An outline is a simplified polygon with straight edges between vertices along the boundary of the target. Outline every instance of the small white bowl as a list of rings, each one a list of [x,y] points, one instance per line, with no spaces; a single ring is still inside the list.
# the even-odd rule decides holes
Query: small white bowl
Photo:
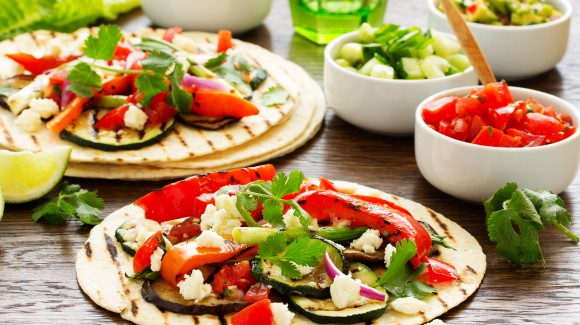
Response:
[[[571,137],[556,143],[535,147],[513,148],[502,148],[477,145],[453,139],[434,130],[425,123],[421,116],[422,107],[433,100],[448,96],[465,97],[473,87],[464,87],[438,93],[424,100],[418,107],[416,111],[415,138],[415,157],[421,174],[433,186],[450,195],[465,201],[481,203],[508,182],[515,182],[522,188],[551,190],[555,193],[561,193],[571,184],[577,173],[580,161],[580,133],[578,129]],[[557,97],[541,92],[523,88],[509,87],[515,101],[535,98],[542,106],[553,106],[556,111],[570,115],[575,126],[580,126],[580,112],[573,105]]]
[[[222,29],[230,30],[235,34],[240,34],[258,26],[262,23],[269,13],[272,5],[272,0],[213,0],[209,1],[203,0],[141,0],[141,6],[146,15],[151,19],[154,24],[164,28],[173,27],[181,27],[185,30],[196,31],[216,32]]]
[[[359,34],[355,31],[343,35],[330,42],[324,50],[324,88],[328,103],[339,117],[352,124],[367,131],[380,134],[396,136],[407,136],[413,134],[415,109],[420,102],[426,97],[442,90],[464,86],[477,85],[478,80],[473,67],[467,68],[464,72],[442,78],[418,80],[390,80],[371,77],[354,72],[338,65],[335,60],[344,43],[360,41]],[[449,37],[455,39],[451,34],[443,34]]]
[[[566,51],[570,32],[570,23],[573,9],[570,0],[548,0],[547,2],[563,13],[562,17],[550,22],[535,25],[523,26],[499,26],[468,22],[467,24],[471,30],[493,71],[499,79],[510,81],[525,79],[550,70],[562,59]],[[437,9],[440,0],[428,0],[429,14],[429,24],[431,28],[452,33],[452,29],[448,23],[445,14]]]

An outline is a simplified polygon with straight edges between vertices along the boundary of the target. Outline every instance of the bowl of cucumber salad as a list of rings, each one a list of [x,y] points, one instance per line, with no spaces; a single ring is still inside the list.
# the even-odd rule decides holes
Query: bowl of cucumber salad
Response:
[[[459,9],[480,46],[498,80],[513,81],[527,79],[548,71],[554,68],[560,60],[564,57],[569,39],[571,19],[573,9],[571,0],[451,0]],[[440,7],[440,0],[428,0],[429,14],[429,27],[446,32],[451,32],[451,28],[445,16]]]
[[[440,91],[456,87],[477,85],[478,79],[471,65],[454,36],[433,30],[426,30],[416,27],[404,27],[389,23],[376,28],[364,23],[358,30],[338,37],[327,45],[324,55],[324,88],[328,103],[340,118],[364,130],[375,133],[394,136],[411,136],[414,130],[414,111],[418,104],[425,98]]]

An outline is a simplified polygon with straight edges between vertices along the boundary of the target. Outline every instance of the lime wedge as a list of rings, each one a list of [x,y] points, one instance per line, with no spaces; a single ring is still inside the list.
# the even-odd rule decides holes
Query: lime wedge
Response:
[[[39,198],[45,195],[57,185],[62,178],[67,167],[72,149],[71,147],[58,147],[52,149],[36,153],[26,151],[22,152],[16,152],[0,150],[0,184],[5,203],[19,203],[28,202]]]

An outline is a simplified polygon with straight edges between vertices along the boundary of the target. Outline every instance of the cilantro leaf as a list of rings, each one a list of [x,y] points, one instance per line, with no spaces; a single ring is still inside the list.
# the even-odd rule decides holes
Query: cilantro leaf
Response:
[[[391,262],[389,267],[377,283],[376,286],[383,286],[388,292],[397,297],[403,297],[410,292],[413,292],[413,288],[408,287],[410,282],[423,272],[426,265],[424,264],[413,270],[408,261],[415,256],[417,249],[415,241],[403,239],[396,244],[395,250],[391,256]]]
[[[296,265],[309,266],[319,266],[323,255],[326,250],[326,246],[322,241],[310,238],[306,236],[300,236],[286,246],[286,236],[282,233],[276,233],[266,238],[263,242],[258,245],[258,253],[257,258],[270,261],[281,269],[282,275],[293,279],[300,279],[302,276]]]
[[[50,200],[34,208],[32,216],[33,221],[38,221],[42,219],[52,224],[61,224],[65,222],[67,218],[71,216],[88,225],[94,225],[98,224],[102,221],[99,216],[104,206],[103,200],[97,196],[96,192],[90,192],[82,188],[78,185],[74,184],[69,185],[68,182],[63,182],[58,195]]]
[[[426,296],[437,292],[437,289],[426,284],[426,283],[419,281],[413,281],[406,284],[404,288],[402,296],[405,297],[413,297],[421,300],[425,298]]]
[[[252,218],[249,212],[257,208],[257,202],[261,203],[265,209],[262,212],[264,219],[272,225],[279,227],[284,227],[283,214],[285,204],[290,205],[293,209],[295,214],[299,219],[303,227],[306,228],[310,225],[311,219],[310,215],[305,211],[293,200],[286,200],[282,198],[288,194],[299,192],[304,176],[300,171],[293,171],[288,176],[283,173],[278,173],[271,182],[260,181],[256,181],[240,187],[238,194],[237,193],[238,200],[236,205],[239,211],[250,226],[258,226]]]
[[[85,62],[80,62],[73,67],[70,71],[67,78],[71,83],[67,86],[67,90],[70,90],[78,96],[83,98],[90,97],[94,96],[94,89],[100,89],[102,85],[100,76],[96,72],[92,70],[91,66]]]
[[[527,189],[518,189],[516,183],[509,183],[502,188],[498,189],[494,195],[484,202],[488,235],[491,241],[496,243],[496,251],[507,260],[519,264],[529,264],[541,262],[545,265],[545,261],[540,247],[539,234],[544,228],[544,223],[551,224],[555,226],[575,242],[578,242],[578,237],[564,227],[571,224],[571,217],[564,207],[564,202],[556,195],[548,191],[534,191]]]
[[[176,63],[173,71],[167,76],[170,81],[171,85],[171,91],[168,98],[170,102],[170,105],[174,107],[177,111],[183,114],[186,114],[191,112],[193,98],[192,94],[182,89],[180,85],[185,73],[184,73],[182,64]]]
[[[209,59],[205,64],[204,66],[209,69],[213,69],[223,64],[227,59],[228,58],[226,53],[225,52],[221,52],[217,57]]]
[[[275,86],[277,87],[272,87],[267,90],[263,95],[261,99],[262,104],[266,105],[267,106],[271,106],[283,104],[286,102],[289,95],[287,91],[282,87],[280,86]]]
[[[157,51],[150,52],[146,59],[142,60],[141,63],[144,70],[149,70],[159,74],[165,74],[169,69],[172,66],[176,63],[176,59],[172,54],[162,51],[155,50]]]
[[[102,25],[99,29],[97,37],[90,35],[85,41],[85,47],[83,51],[87,57],[97,60],[111,60],[114,56],[114,52],[123,35],[119,26],[115,25]]]
[[[143,73],[138,76],[135,80],[135,84],[140,94],[143,94],[143,98],[141,102],[144,106],[149,106],[151,99],[160,93],[164,92],[168,90],[168,86],[165,80],[163,75]]]

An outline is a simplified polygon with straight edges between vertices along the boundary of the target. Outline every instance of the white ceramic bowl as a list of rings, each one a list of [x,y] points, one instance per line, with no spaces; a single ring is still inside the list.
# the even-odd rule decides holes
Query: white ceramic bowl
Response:
[[[503,148],[483,146],[455,140],[432,129],[423,120],[421,114],[422,107],[429,102],[442,97],[451,96],[464,97],[474,87],[464,87],[438,93],[424,100],[418,107],[416,111],[415,138],[415,156],[420,172],[427,181],[440,190],[452,196],[467,201],[480,203],[491,196],[495,191],[509,182],[515,182],[521,187],[533,189],[544,189],[559,193],[565,190],[574,180],[580,161],[580,131],[576,131],[573,135],[562,141],[544,146],[524,148]],[[545,93],[523,88],[509,87],[515,100],[535,99],[544,106],[553,105],[556,111],[570,115],[575,126],[580,125],[580,114],[577,108],[562,99]]]
[[[330,42],[324,50],[324,89],[328,103],[339,117],[360,128],[374,133],[397,136],[407,136],[413,134],[415,109],[424,98],[442,90],[464,86],[477,85],[477,78],[472,66],[461,73],[441,78],[420,80],[389,80],[366,76],[346,69],[338,65],[335,60],[343,44],[350,42],[360,41],[357,30],[343,35]],[[447,37],[453,37],[447,33]]]
[[[239,34],[247,31],[260,25],[267,16],[271,8],[272,0],[141,0],[141,6],[147,16],[151,19],[153,23],[161,27],[181,27],[185,30],[216,32],[221,29],[226,29],[231,31],[235,34]]]
[[[545,72],[555,67],[565,54],[568,42],[570,30],[570,23],[573,9],[570,0],[548,0],[547,2],[563,13],[562,17],[547,23],[525,26],[498,26],[475,23],[467,23],[497,77],[509,81],[525,79]],[[431,28],[453,33],[444,14],[436,8],[441,0],[428,0],[429,14],[429,24]]]

